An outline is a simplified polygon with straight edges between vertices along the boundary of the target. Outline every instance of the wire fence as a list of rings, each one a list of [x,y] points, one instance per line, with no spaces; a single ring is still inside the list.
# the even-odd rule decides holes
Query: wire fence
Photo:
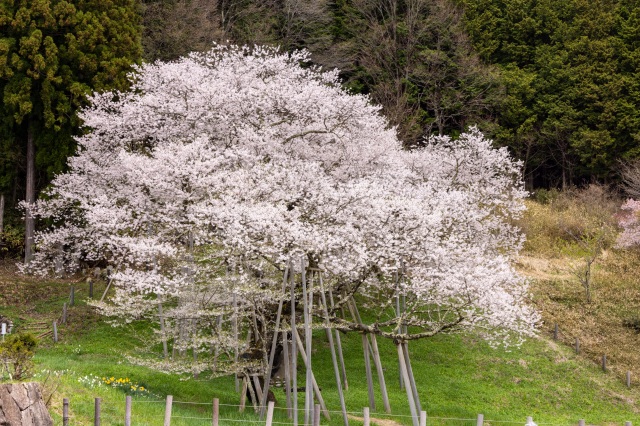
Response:
[[[208,425],[215,426],[244,424],[251,425],[293,425],[293,408],[277,407],[271,402],[266,406],[230,404],[221,404],[217,398],[210,403],[183,401],[174,401],[170,395],[164,400],[133,400],[128,395],[126,403],[103,404],[100,398],[95,398],[95,404],[81,403],[72,406],[66,398],[63,403],[62,426],[159,426],[193,426]],[[589,424],[581,419],[571,423],[535,422],[532,417],[510,420],[499,420],[485,419],[482,414],[466,418],[429,416],[424,412],[414,419],[411,415],[371,412],[367,407],[360,411],[346,411],[348,425],[383,426],[572,426],[585,426]],[[329,416],[331,420],[323,416],[305,416],[305,408],[298,408],[298,425],[303,426],[307,417],[309,426],[332,425],[343,425],[343,412],[338,410],[321,411]],[[621,423],[607,423],[608,426],[632,426],[631,421]],[[320,412],[320,406],[314,408]]]

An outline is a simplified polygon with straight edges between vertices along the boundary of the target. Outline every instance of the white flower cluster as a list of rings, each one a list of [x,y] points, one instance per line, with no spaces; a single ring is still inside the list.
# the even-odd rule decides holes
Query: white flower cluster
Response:
[[[397,324],[409,325],[418,337],[470,328],[491,332],[508,331],[520,336],[530,335],[539,316],[526,304],[527,284],[510,265],[523,240],[511,220],[524,209],[519,167],[504,149],[494,149],[475,127],[455,140],[436,136],[414,151],[403,150],[395,132],[365,96],[349,94],[341,88],[335,71],[327,72],[308,65],[308,52],[285,54],[270,48],[216,47],[208,53],[194,54],[174,62],[141,65],[132,76],[131,92],[95,94],[82,116],[88,131],[78,139],[79,153],[69,161],[69,172],[55,178],[46,201],[39,201],[35,211],[55,224],[37,237],[39,252],[30,267],[45,273],[62,260],[70,271],[92,262],[107,262],[117,269],[112,276],[118,291],[110,303],[100,305],[107,313],[127,318],[158,317],[158,301],[179,301],[167,304],[165,333],[175,333],[177,343],[180,333],[193,333],[191,348],[203,348],[213,341],[223,352],[235,344],[229,320],[215,325],[219,317],[254,318],[254,340],[270,322],[266,315],[280,299],[291,297],[280,292],[283,273],[289,260],[304,258],[310,270],[322,270],[325,285],[341,300],[355,294],[376,316],[368,331],[394,338]],[[396,296],[407,300],[400,319],[389,306]],[[505,336],[492,333],[494,341]]]

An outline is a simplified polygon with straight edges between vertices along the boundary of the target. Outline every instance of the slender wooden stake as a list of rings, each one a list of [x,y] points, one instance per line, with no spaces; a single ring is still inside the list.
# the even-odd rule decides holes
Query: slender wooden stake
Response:
[[[261,402],[263,398],[263,393],[259,380],[258,376],[255,374],[251,376],[254,386],[256,393],[257,400],[254,400],[254,404],[256,407],[256,411],[260,410],[258,409],[259,405]]]
[[[110,277],[107,285],[104,292],[103,293],[101,297],[100,302],[102,302],[105,298],[109,290],[112,283],[113,279],[114,278]]]
[[[292,268],[291,260],[289,260],[288,268],[291,272],[290,276],[291,294],[291,319],[292,341],[291,371],[293,398],[292,405],[293,425],[298,426],[298,402],[297,395],[298,397],[297,384],[297,344],[295,336],[297,335],[296,322],[295,293],[295,285],[294,272]]]
[[[412,417],[413,425],[418,426],[418,416],[414,399],[413,393],[410,385],[410,381],[408,371],[406,367],[406,363],[402,343],[397,343],[396,345],[397,347],[398,357],[404,381],[406,385],[405,388]]]
[[[625,424],[625,426],[632,426],[632,422],[630,421],[626,421]]]
[[[556,322],[554,325],[554,329],[553,336],[554,340],[558,340],[558,325]]]
[[[312,383],[312,387],[315,393],[325,417],[328,421],[331,418],[325,404],[321,393],[316,381],[315,377],[312,371],[311,375]],[[299,335],[296,330],[295,335],[299,353],[306,367],[307,361],[307,357],[304,348],[303,343]]]
[[[268,405],[266,421],[266,426],[272,426],[274,407],[274,403],[273,401],[269,401]]]
[[[245,373],[246,378],[247,382],[247,389],[249,393],[249,395],[253,403],[254,411],[256,412],[258,411],[257,402],[257,395],[255,391],[255,388],[252,386],[250,377]]]
[[[362,333],[361,335],[363,348],[364,357],[368,391],[369,407],[375,411],[375,397],[373,385],[372,369],[371,369],[369,349],[369,341],[366,334]]]
[[[282,330],[283,354],[285,385],[286,400],[287,414],[288,418],[292,418],[291,380],[289,346],[289,340],[286,332]]]
[[[311,376],[312,372],[311,367],[311,337],[310,316],[309,312],[310,308],[309,303],[306,278],[306,271],[304,259],[302,257],[300,261],[303,296],[303,311],[305,335],[305,351],[307,355],[307,360],[305,363],[306,369],[305,392],[305,412],[304,421],[305,425],[309,424],[312,418],[313,393],[311,386]]]
[[[234,365],[237,366],[239,353],[238,352],[238,343],[237,345],[238,337],[238,323],[237,319],[238,315],[237,299],[236,294],[234,288],[233,301],[233,308],[232,325],[234,337]],[[235,385],[236,393],[239,389],[239,382],[236,374]]]
[[[4,215],[5,199],[4,194],[0,194],[0,233],[1,235],[4,231],[4,227],[3,222]],[[2,238],[0,235],[0,239]]]
[[[326,332],[328,338],[331,354],[337,388],[339,396],[344,425],[348,426],[348,419],[345,402],[341,382],[340,372],[336,355],[336,353],[331,331],[329,327],[329,316],[322,275],[320,275],[319,284],[320,282],[320,289],[321,301],[323,308],[327,327]]]
[[[368,407],[364,407],[363,410],[363,426],[370,426],[370,408]]]
[[[173,397],[172,395],[167,395],[166,400],[165,412],[164,419],[164,426],[170,426],[171,422],[172,405]]]
[[[580,419],[578,425],[581,426],[585,426],[585,421],[584,419]]]
[[[69,426],[69,399],[64,397],[63,402],[63,426]]]
[[[93,281],[90,277],[88,281],[89,287],[89,298],[92,299],[93,299],[94,290]]]
[[[314,412],[313,421],[313,426],[319,426],[320,424],[320,414],[321,410],[319,405],[317,403],[314,407],[314,409],[313,414]]]
[[[131,415],[132,403],[132,399],[131,395],[127,395],[125,399],[125,426],[131,426]]]
[[[371,345],[373,350],[374,356],[374,363],[376,367],[377,371],[378,378],[384,406],[386,413],[391,413],[391,409],[389,400],[384,376],[384,372],[378,348],[377,341],[375,334],[370,334],[371,341]]]
[[[579,338],[576,338],[575,347],[576,354],[579,354],[580,352],[580,343]]]
[[[246,403],[246,396],[248,389],[248,385],[247,381],[246,376],[243,376],[242,384],[242,388],[240,400],[239,412],[244,412]]]
[[[278,336],[283,305],[283,298],[281,297],[278,306],[276,320],[269,358],[268,367],[264,377],[264,389],[261,401],[260,419],[262,419],[270,385],[271,374],[273,366]],[[287,280],[288,270],[285,270],[283,277],[283,282],[281,291],[281,295],[285,294]]]
[[[213,399],[212,418],[212,426],[219,426],[219,401],[218,397]]]
[[[66,301],[63,305],[62,323],[65,324],[66,324],[67,320],[67,306]]]
[[[54,343],[57,343],[58,341],[57,321],[55,319],[53,322],[53,339]]]
[[[101,398],[95,398],[94,409],[94,426],[100,426],[101,422]]]
[[[422,411],[420,412],[419,421],[419,426],[426,426],[427,420],[427,415],[426,411]]]
[[[340,365],[342,378],[343,382],[343,388],[346,392],[348,389],[348,382],[346,373],[346,369],[342,349],[340,332],[337,330],[335,330],[335,337]],[[334,309],[334,302],[331,288],[328,288],[331,307],[332,312]]]
[[[602,358],[602,368],[603,372],[606,372],[607,370],[607,362],[606,355],[603,355]]]
[[[410,381],[409,384],[414,396],[414,402],[416,406],[417,412],[422,411],[416,384],[411,365],[408,348],[408,342],[403,342],[404,349],[404,353],[406,365]]]
[[[163,313],[162,301],[158,301],[158,310],[160,325],[160,330],[162,338],[163,351],[164,359],[168,359],[168,347],[167,340],[165,332],[165,323]]]
[[[70,301],[69,306],[74,306],[75,298],[75,290],[74,286],[71,286],[70,291]]]
[[[631,386],[631,373],[632,372],[628,371],[626,373],[626,384],[629,389]]]
[[[484,422],[484,415],[482,414],[478,414],[477,417],[476,426],[483,426]]]

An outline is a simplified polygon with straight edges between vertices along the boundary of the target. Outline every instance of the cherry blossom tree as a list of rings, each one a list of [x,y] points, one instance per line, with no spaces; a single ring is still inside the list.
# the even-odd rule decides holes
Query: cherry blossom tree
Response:
[[[253,350],[258,356],[243,361],[266,364],[278,303],[301,303],[300,275],[303,271],[316,293],[332,299],[327,316],[317,302],[312,311],[319,325],[354,330],[403,341],[470,329],[483,333],[495,344],[510,336],[518,339],[532,334],[539,316],[526,303],[527,283],[510,265],[523,240],[512,219],[522,212],[524,192],[518,165],[504,149],[495,149],[475,127],[455,140],[447,137],[431,137],[422,149],[403,151],[395,131],[365,96],[350,94],[341,88],[336,71],[326,71],[310,65],[308,52],[282,53],[273,48],[217,46],[207,53],[195,53],[174,62],[141,65],[132,76],[132,91],[95,94],[81,116],[88,131],[78,139],[79,153],[69,160],[69,172],[58,176],[34,210],[53,225],[37,235],[38,252],[28,268],[43,274],[60,268],[73,273],[89,265],[113,265],[113,297],[95,304],[104,313],[124,322],[148,318],[158,323],[158,342],[163,342],[165,359],[155,365],[167,369],[171,360],[185,371],[235,371],[246,366],[237,354]],[[372,321],[341,315],[341,309],[367,308]],[[293,294],[283,282],[294,282]],[[174,356],[168,356],[168,343],[172,344]],[[193,360],[179,357],[189,351]]]

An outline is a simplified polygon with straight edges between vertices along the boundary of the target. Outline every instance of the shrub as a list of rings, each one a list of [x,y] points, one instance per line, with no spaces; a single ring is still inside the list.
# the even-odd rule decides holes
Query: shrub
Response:
[[[33,363],[32,359],[35,353],[35,348],[37,344],[36,338],[31,334],[25,334],[20,333],[9,335],[0,345],[0,359],[5,370],[9,373],[10,379],[15,380],[19,380],[30,377],[33,373]]]

